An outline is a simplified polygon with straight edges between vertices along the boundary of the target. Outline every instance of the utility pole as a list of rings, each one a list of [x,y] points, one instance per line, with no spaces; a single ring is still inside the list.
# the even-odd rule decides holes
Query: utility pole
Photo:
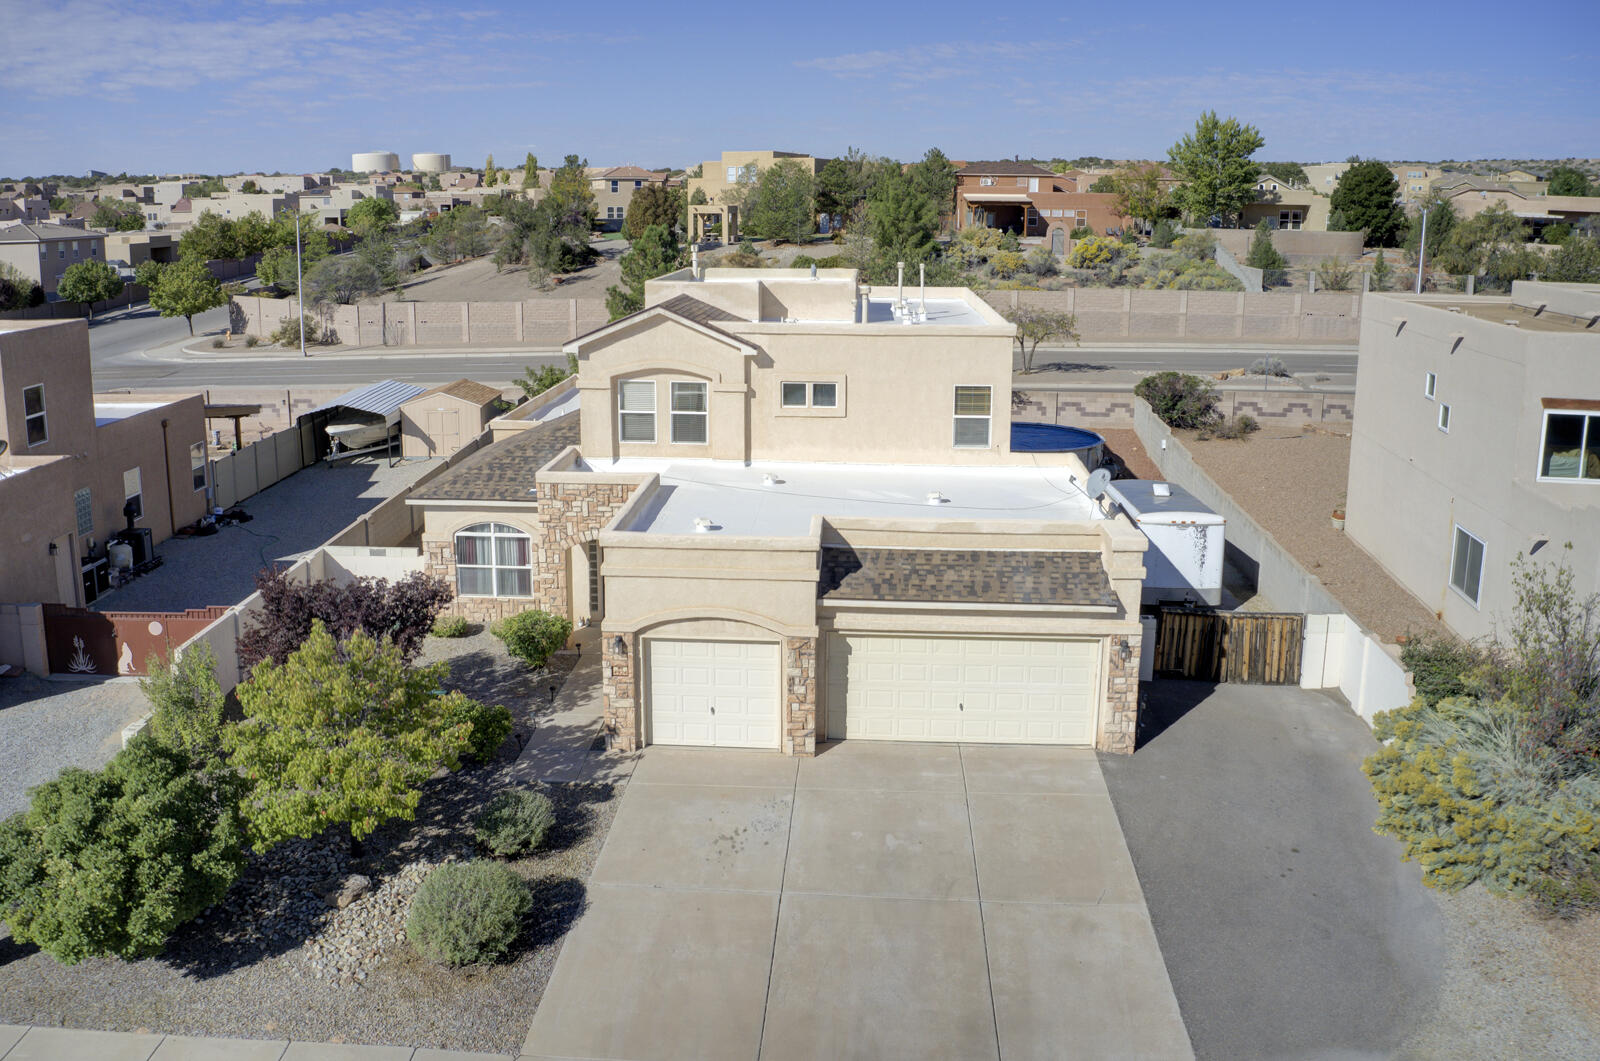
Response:
[[[301,221],[300,213],[297,200],[295,205],[296,217],[295,221],[296,241],[297,285],[297,309],[299,317],[300,346],[303,358],[309,356],[306,349],[305,326],[305,315],[300,227]]]
[[[1419,248],[1419,255],[1415,288],[1416,295],[1422,293],[1424,271],[1425,267],[1426,237],[1428,210],[1421,210],[1422,219],[1422,227]]]

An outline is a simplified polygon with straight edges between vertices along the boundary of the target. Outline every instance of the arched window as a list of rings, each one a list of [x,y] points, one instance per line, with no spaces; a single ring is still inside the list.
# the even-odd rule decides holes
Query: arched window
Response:
[[[532,596],[531,541],[528,535],[512,526],[496,523],[482,523],[465,528],[455,536],[455,555],[457,571],[457,593],[462,596],[523,597]]]

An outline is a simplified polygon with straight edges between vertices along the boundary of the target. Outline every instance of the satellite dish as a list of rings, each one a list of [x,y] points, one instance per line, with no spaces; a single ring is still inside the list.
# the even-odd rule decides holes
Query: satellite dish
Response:
[[[3,455],[7,450],[9,445],[8,440],[0,439],[0,455]]]
[[[1108,470],[1101,468],[1094,471],[1088,476],[1086,491],[1092,499],[1098,499],[1104,495],[1111,480],[1111,475]]]

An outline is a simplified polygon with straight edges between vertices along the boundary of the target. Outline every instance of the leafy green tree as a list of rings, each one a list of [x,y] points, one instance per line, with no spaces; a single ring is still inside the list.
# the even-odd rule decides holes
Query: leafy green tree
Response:
[[[219,283],[206,267],[204,260],[190,257],[161,270],[159,282],[149,293],[149,303],[164,317],[184,317],[193,336],[193,316],[224,304],[228,301]]]
[[[1142,221],[1152,226],[1172,210],[1171,196],[1164,184],[1161,167],[1154,165],[1131,166],[1112,175],[1111,190],[1119,197],[1115,208],[1121,217]]]
[[[1427,210],[1427,253],[1430,265],[1435,264],[1440,249],[1446,246],[1458,218],[1452,203],[1438,192],[1430,190],[1418,201],[1415,212],[1408,215],[1402,245],[1409,260],[1414,262],[1421,246],[1423,223],[1423,211]]]
[[[1042,343],[1051,342],[1064,344],[1069,341],[1076,343],[1079,337],[1074,314],[1064,313],[1022,305],[1005,311],[1006,318],[1017,327],[1015,338],[1022,361],[1024,374],[1032,373],[1034,360],[1037,349]]]
[[[815,182],[810,172],[795,159],[781,159],[760,174],[748,219],[747,226],[751,233],[760,238],[776,241],[801,242],[815,230]]]
[[[273,229],[266,216],[259,211],[251,211],[233,222],[233,230],[235,249],[241,258],[260,255],[272,245]]]
[[[661,225],[673,230],[679,228],[682,214],[682,204],[675,201],[671,191],[659,183],[651,183],[634,191],[628,206],[623,225],[623,232],[631,240],[638,239],[646,229],[653,225]]]
[[[440,694],[449,664],[409,669],[399,648],[387,640],[376,641],[360,630],[340,645],[318,619],[305,643],[282,664],[261,660],[237,691],[245,719],[223,731],[230,762],[249,786],[241,805],[256,851],[264,851],[290,838],[315,836],[331,825],[347,826],[356,843],[389,819],[413,819],[420,799],[420,786],[440,767],[455,769],[470,745],[471,725],[442,726],[441,719],[459,693]]]
[[[1341,214],[1347,231],[1365,230],[1365,244],[1373,246],[1394,246],[1405,223],[1405,214],[1398,202],[1399,185],[1388,165],[1376,160],[1365,160],[1352,165],[1341,174],[1331,196],[1330,209]]]
[[[586,170],[588,162],[573,153],[564,157],[562,166],[552,173],[546,200],[550,202],[559,225],[581,224],[587,232],[593,230],[598,209]]]
[[[124,288],[124,281],[110,265],[101,260],[91,260],[74,264],[65,270],[58,284],[57,295],[64,300],[86,304],[92,321],[94,303],[111,299],[121,294]]]
[[[825,163],[815,178],[815,195],[818,212],[845,217],[854,206],[855,180],[847,162],[841,158],[834,158]]]
[[[109,199],[99,201],[90,223],[97,228],[122,231],[139,231],[145,227],[145,219],[142,212],[136,204]]]
[[[532,152],[528,152],[525,160],[521,185],[523,189],[537,188],[539,184],[538,164],[535,156]]]
[[[908,174],[896,173],[879,183],[867,207],[868,227],[878,259],[886,267],[902,260],[909,265],[929,262],[937,257],[936,238],[940,214],[938,202],[927,193],[921,183]]]
[[[887,158],[870,156],[858,148],[850,147],[844,155],[829,161],[813,180],[815,211],[848,218],[863,204],[868,202],[878,184],[889,176],[900,172],[900,167]],[[759,201],[759,187],[746,207],[754,211]],[[758,183],[761,175],[751,173],[751,183]],[[938,163],[936,159],[932,164],[937,171]]]
[[[683,252],[671,230],[665,225],[658,224],[648,227],[619,260],[622,285],[608,288],[606,299],[608,312],[613,320],[642,309],[644,304],[644,286],[646,281],[682,267],[684,259]]]
[[[1259,167],[1250,157],[1265,144],[1258,130],[1233,118],[1219,119],[1215,111],[1207,111],[1199,118],[1193,131],[1171,147],[1168,152],[1170,164],[1182,181],[1174,193],[1175,202],[1189,220],[1203,225],[1213,216],[1225,222],[1235,220],[1254,196]]]
[[[152,291],[160,281],[160,275],[165,267],[162,263],[148,259],[135,267],[135,282],[145,288],[147,292]]]
[[[1573,230],[1570,224],[1559,222],[1545,225],[1539,232],[1540,241],[1550,245],[1558,245],[1564,243],[1572,234]]]
[[[1281,281],[1287,262],[1272,242],[1271,228],[1266,219],[1262,219],[1257,226],[1251,241],[1245,265],[1263,270],[1263,283],[1267,285],[1275,284]]]
[[[240,192],[247,194],[256,194],[262,191],[257,182],[252,179],[247,179],[241,183]]]
[[[399,218],[399,207],[391,200],[374,196],[361,199],[353,205],[347,215],[347,221],[352,231],[359,237],[364,239],[374,235],[381,235],[390,231]]]
[[[1571,196],[1594,196],[1596,191],[1586,174],[1570,166],[1559,166],[1552,169],[1547,176],[1549,184],[1548,195]]]
[[[239,781],[225,770],[202,776],[187,756],[141,734],[100,771],[71,768],[32,791],[29,809],[0,823],[0,909],[15,941],[34,943],[66,965],[99,955],[133,960],[158,954],[173,931],[222,898],[245,864],[245,829],[238,809]]]
[[[352,304],[362,298],[378,294],[384,287],[384,278],[371,260],[352,255],[331,256],[319,262],[306,273],[304,279],[304,294],[311,304]]]
[[[192,259],[200,261],[236,259],[239,255],[234,222],[206,209],[183,234],[179,242],[179,256],[183,259]]]
[[[493,153],[487,155],[484,171],[484,183],[485,187],[493,187],[497,182],[498,172],[494,162]]]
[[[147,667],[148,676],[138,683],[153,708],[148,730],[149,737],[163,747],[185,754],[193,763],[203,766],[219,761],[225,696],[215,676],[215,656],[209,644],[202,640],[185,649],[172,662],[152,654]]]
[[[1523,278],[1539,263],[1523,248],[1528,239],[1526,224],[1503,203],[1495,203],[1485,210],[1455,223],[1440,248],[1438,266],[1452,273],[1472,273],[1506,285],[1513,279]],[[1430,245],[1433,239],[1430,226]]]
[[[369,236],[361,241],[352,252],[351,258],[372,273],[379,290],[398,290],[404,277],[410,272],[413,259],[410,254],[403,254],[390,234]]]
[[[1267,162],[1260,165],[1260,169],[1292,187],[1305,187],[1311,183],[1301,164],[1294,162]]]
[[[1111,174],[1106,174],[1097,178],[1086,190],[1093,193],[1115,193],[1117,189],[1115,176]]]
[[[568,352],[566,367],[550,365],[543,366],[536,370],[531,366],[526,367],[523,376],[513,381],[529,400],[533,399],[569,377],[577,374],[578,366],[577,356]]]
[[[954,209],[954,194],[958,181],[956,168],[939,148],[929,148],[922,160],[909,167],[909,175],[918,188],[934,203],[941,217],[952,213]]]
[[[459,206],[435,218],[423,243],[431,259],[442,263],[452,262],[483,255],[491,249],[491,235],[483,210],[472,206]]]
[[[1600,242],[1593,237],[1571,235],[1551,254],[1542,275],[1544,279],[1560,282],[1579,283],[1600,283]]]

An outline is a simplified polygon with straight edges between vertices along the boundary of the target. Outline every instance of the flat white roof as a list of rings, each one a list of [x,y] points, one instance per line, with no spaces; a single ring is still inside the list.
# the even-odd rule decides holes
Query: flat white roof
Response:
[[[594,472],[658,473],[662,487],[620,530],[658,534],[697,534],[696,519],[709,519],[713,528],[704,533],[743,536],[800,536],[808,533],[814,516],[894,519],[1041,520],[1080,522],[1102,518],[1084,492],[1071,482],[1066,468],[964,467],[780,462],[668,461],[627,458],[585,465]],[[942,494],[943,501],[929,502],[931,492]]]
[[[905,314],[895,314],[893,297],[873,297],[868,300],[868,323],[907,323],[911,325],[925,324],[939,326],[983,326],[992,324],[964,300],[956,299],[928,298],[925,303],[927,316],[923,317],[924,302],[918,296],[918,287],[913,277],[908,279],[905,289],[905,301],[910,318],[908,322]]]
[[[94,402],[95,426],[102,426],[158,408],[167,403],[138,403]]]

